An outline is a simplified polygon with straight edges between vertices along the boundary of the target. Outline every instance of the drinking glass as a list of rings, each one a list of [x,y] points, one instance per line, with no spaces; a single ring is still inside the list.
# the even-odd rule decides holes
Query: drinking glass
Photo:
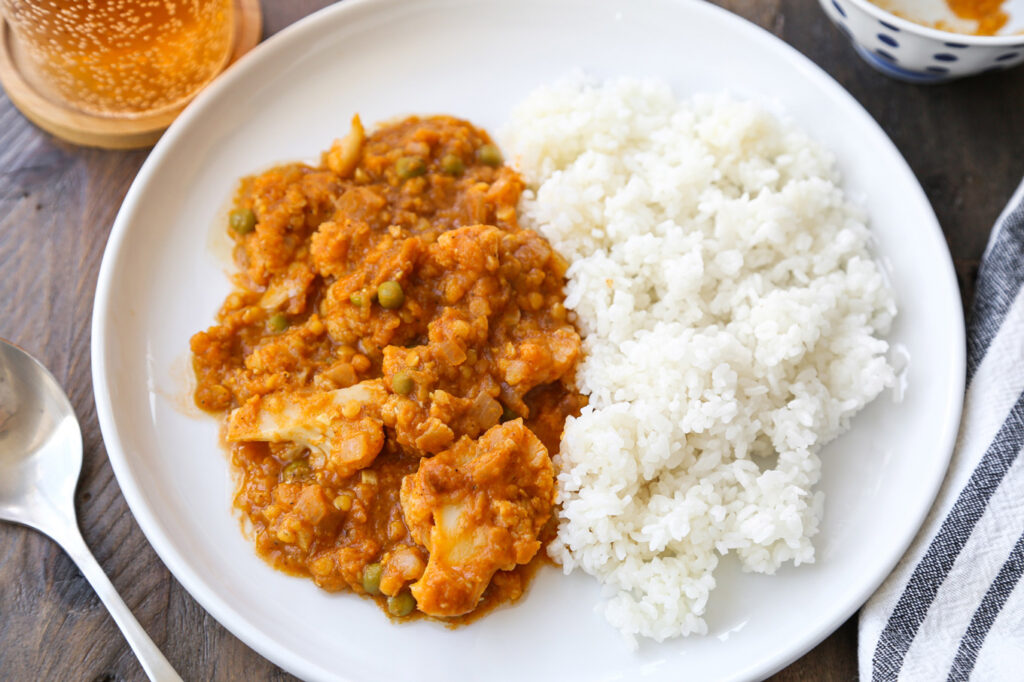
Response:
[[[233,0],[0,0],[0,7],[14,34],[15,46],[31,80],[50,98],[91,115],[124,117],[150,115],[182,106],[226,66],[233,45]]]

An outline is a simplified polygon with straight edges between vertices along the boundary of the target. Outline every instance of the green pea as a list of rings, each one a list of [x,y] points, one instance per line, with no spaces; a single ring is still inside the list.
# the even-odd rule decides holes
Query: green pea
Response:
[[[407,179],[424,175],[427,169],[423,159],[416,156],[406,156],[398,159],[396,163],[396,172],[401,179]]]
[[[397,595],[387,598],[387,605],[388,612],[395,617],[402,617],[408,615],[414,610],[416,603],[412,594],[407,591],[403,591]]]
[[[380,593],[380,582],[383,570],[381,563],[371,563],[364,567],[362,575],[362,587],[368,594],[375,595]]]
[[[391,280],[382,283],[378,286],[377,293],[378,302],[383,308],[392,310],[401,307],[404,302],[404,293],[400,284],[396,281]]]
[[[493,145],[488,144],[480,147],[476,150],[476,158],[482,163],[489,166],[496,167],[501,165],[503,161],[502,155],[499,149]]]
[[[354,292],[349,296],[350,303],[354,306],[358,307],[362,307],[364,300],[362,294],[358,292]]]
[[[232,210],[229,216],[229,224],[231,229],[239,235],[244,235],[250,233],[255,229],[256,219],[254,212],[249,208]]]
[[[444,174],[455,176],[461,176],[466,168],[463,161],[459,156],[452,154],[446,154],[441,160],[441,169]]]
[[[310,468],[308,462],[304,459],[300,459],[291,462],[282,469],[282,477],[285,482],[293,482],[306,477],[310,472]]]
[[[268,320],[268,326],[271,331],[275,333],[283,332],[289,325],[289,320],[285,314],[278,312],[270,316]]]
[[[415,386],[414,380],[407,373],[396,373],[392,379],[392,386],[394,393],[402,395],[407,395],[412,392]]]

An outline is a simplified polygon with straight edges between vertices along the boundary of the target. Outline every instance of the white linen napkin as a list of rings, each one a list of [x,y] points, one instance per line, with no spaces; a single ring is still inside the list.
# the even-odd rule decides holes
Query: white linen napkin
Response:
[[[1024,492],[1024,345],[1024,182],[997,222],[980,266],[975,298],[968,324],[967,391],[959,435],[949,469],[932,510],[904,558],[861,611],[859,626],[859,663],[861,680],[876,682],[892,680],[1024,680]]]

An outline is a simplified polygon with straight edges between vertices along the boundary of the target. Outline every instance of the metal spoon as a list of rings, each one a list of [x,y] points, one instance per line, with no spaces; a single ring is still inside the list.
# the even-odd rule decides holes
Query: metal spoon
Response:
[[[79,424],[69,401],[59,384],[44,366],[24,351],[0,338],[0,519],[29,526],[49,536],[59,544],[74,561],[100,597],[136,655],[149,678],[158,682],[181,682],[180,678],[125,605],[84,542],[77,524],[73,498],[82,466],[82,438]]]

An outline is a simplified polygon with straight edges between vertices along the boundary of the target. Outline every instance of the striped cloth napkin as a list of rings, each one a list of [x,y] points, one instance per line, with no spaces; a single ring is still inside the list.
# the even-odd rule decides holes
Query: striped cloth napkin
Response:
[[[862,680],[875,682],[893,680],[1024,680],[1024,492],[1024,357],[1024,182],[995,225],[979,271],[975,300],[968,324],[967,391],[958,440],[948,472],[928,518],[901,562],[861,611],[859,630],[859,661]]]

